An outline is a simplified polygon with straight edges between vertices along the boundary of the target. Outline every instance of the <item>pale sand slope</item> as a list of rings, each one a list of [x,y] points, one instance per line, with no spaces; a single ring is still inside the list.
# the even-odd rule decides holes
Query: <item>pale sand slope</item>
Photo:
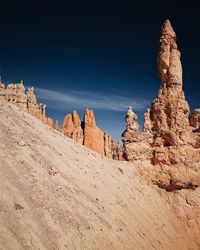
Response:
[[[50,249],[106,249],[127,250],[148,249],[200,249],[196,244],[192,232],[187,231],[179,217],[171,207],[169,200],[174,197],[175,193],[169,193],[154,186],[149,185],[142,181],[136,169],[134,164],[106,159],[76,143],[52,129],[30,115],[21,111],[13,105],[0,100],[0,249]]]

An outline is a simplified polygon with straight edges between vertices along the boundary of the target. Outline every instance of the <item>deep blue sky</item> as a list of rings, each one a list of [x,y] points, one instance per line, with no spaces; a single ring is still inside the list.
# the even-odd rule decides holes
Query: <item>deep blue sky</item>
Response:
[[[189,5],[180,1],[160,1],[156,2],[150,1],[77,1],[57,1],[53,3],[42,1],[31,1],[1,2],[0,27],[1,34],[0,43],[0,72],[5,83],[12,81],[17,82],[23,79],[26,86],[35,86],[41,102],[47,103],[47,113],[53,118],[62,121],[65,115],[75,108],[79,111],[81,118],[85,107],[94,109],[98,126],[112,135],[115,139],[120,140],[120,136],[124,129],[125,125],[124,119],[127,105],[133,106],[142,123],[143,113],[155,96],[159,87],[159,80],[157,75],[156,60],[160,29],[165,19],[170,19],[178,37],[178,45],[181,52],[184,74],[184,89],[191,108],[200,107],[199,61],[200,55],[199,17],[200,7],[190,0]]]

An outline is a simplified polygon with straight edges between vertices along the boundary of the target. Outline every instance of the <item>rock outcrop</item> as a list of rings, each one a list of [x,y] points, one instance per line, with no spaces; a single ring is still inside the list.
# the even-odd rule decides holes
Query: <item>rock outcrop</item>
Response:
[[[64,119],[61,129],[62,132],[67,136],[80,143],[81,144],[83,144],[83,131],[81,125],[81,121],[76,111],[74,110],[72,114],[68,114]]]
[[[126,131],[122,134],[122,138],[124,149],[124,155],[125,159],[129,161],[150,159],[151,157],[152,150],[150,146],[150,145],[153,141],[153,135],[149,133],[139,132],[139,128],[138,119],[137,115],[132,111],[132,107],[129,107],[126,116]]]
[[[112,158],[118,160],[122,160],[123,156],[122,151],[119,144],[114,142],[111,137],[107,132],[103,132],[100,128],[97,127],[94,113],[92,110],[86,109],[84,115],[83,121],[81,122],[77,112],[73,110],[73,113],[66,116],[64,120],[61,128],[60,131],[77,142],[99,153],[108,157],[108,158]]]
[[[32,115],[36,117],[51,127],[59,131],[65,135],[71,138],[77,142],[95,151],[110,158],[118,160],[123,160],[123,154],[121,149],[119,143],[115,143],[107,132],[104,132],[96,126],[96,122],[94,114],[92,110],[86,109],[83,121],[81,121],[78,114],[75,110],[71,113],[73,114],[68,114],[64,119],[64,120],[60,129],[59,125],[57,120],[55,124],[51,118],[46,116],[46,104],[37,103],[37,99],[33,87],[27,89],[27,92],[24,86],[23,81],[17,84],[11,83],[6,86],[0,79],[0,98],[4,99],[16,105],[21,109],[26,111]]]
[[[25,89],[22,80],[21,83],[15,84],[11,83],[7,85],[7,88],[1,81],[0,84],[0,97],[2,97],[8,101],[14,103],[19,107],[24,110],[26,110],[27,106],[27,97],[25,93]]]
[[[41,103],[37,103],[36,95],[35,95],[33,87],[27,89],[27,91],[26,92],[25,87],[22,80],[20,83],[11,83],[6,86],[5,85],[0,79],[0,98],[2,98],[14,104],[19,107],[19,108],[28,112],[42,121],[52,127],[54,126],[52,118],[46,117],[46,105]]]
[[[104,154],[104,132],[101,130],[96,126],[96,122],[94,114],[92,110],[86,109],[84,116],[83,122],[84,140],[83,144],[87,147],[93,150],[102,154]]]
[[[130,161],[137,160],[135,159],[149,160],[154,164],[166,164],[170,165],[175,164],[185,164],[189,162],[195,165],[197,162],[200,166],[200,153],[199,144],[200,138],[197,130],[195,134],[194,128],[198,130],[200,121],[200,114],[199,109],[195,109],[189,119],[189,114],[190,110],[183,91],[182,71],[182,67],[180,59],[180,53],[177,47],[176,40],[176,35],[168,19],[163,26],[160,39],[160,49],[157,60],[158,64],[158,71],[161,83],[156,99],[152,102],[151,107],[144,115],[144,132],[139,132],[138,129],[137,117],[129,108],[126,117],[126,131],[122,134],[122,138],[124,147],[124,154],[126,159]]]
[[[65,117],[63,122],[61,128],[59,128],[58,120],[54,123],[50,117],[46,117],[46,104],[37,103],[37,99],[33,87],[27,89],[26,92],[23,82],[15,84],[13,83],[7,85],[6,87],[0,79],[0,97],[16,105],[21,109],[26,111],[32,115],[36,117],[42,121],[46,124],[57,130],[61,132],[65,135],[71,138],[77,142],[99,153],[113,159],[121,160],[123,159],[123,155],[119,144],[115,144],[108,133],[103,131],[96,126],[96,122],[94,114],[92,110],[86,109],[83,121],[80,120],[78,114],[75,110],[70,114]]]
[[[190,125],[196,129],[199,129],[200,127],[200,109],[197,109],[193,110],[193,111],[189,118],[190,122]]]

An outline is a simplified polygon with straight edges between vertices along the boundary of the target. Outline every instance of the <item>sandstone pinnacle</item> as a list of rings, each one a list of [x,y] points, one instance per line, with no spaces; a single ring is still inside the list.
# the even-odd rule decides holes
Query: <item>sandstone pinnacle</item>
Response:
[[[144,132],[139,132],[137,129],[137,115],[132,113],[132,110],[129,106],[126,118],[126,130],[122,135],[124,150],[124,154],[127,160],[145,159],[149,160],[154,164],[176,164],[184,163],[185,158],[190,159],[195,163],[200,160],[200,154],[199,150],[200,140],[199,130],[200,122],[200,113],[198,109],[194,110],[189,119],[190,108],[183,91],[181,56],[176,43],[176,35],[169,20],[166,20],[162,28],[159,43],[159,51],[157,59],[158,71],[161,83],[157,96],[153,101],[150,109],[147,110],[144,115]]]
[[[122,152],[119,145],[114,142],[111,137],[107,132],[103,132],[100,128],[97,127],[96,122],[95,116],[93,110],[87,109],[86,109],[84,113],[84,116],[83,121],[81,121],[75,109],[72,113],[73,114],[68,114],[65,118],[64,120],[60,131],[77,142],[109,158],[112,158],[118,160],[123,160],[122,153]]]

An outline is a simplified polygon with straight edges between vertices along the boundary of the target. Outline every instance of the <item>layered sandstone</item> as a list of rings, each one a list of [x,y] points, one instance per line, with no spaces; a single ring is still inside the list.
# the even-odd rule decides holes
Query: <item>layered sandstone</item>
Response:
[[[122,138],[124,146],[124,154],[127,160],[132,161],[138,159],[149,160],[154,164],[183,164],[195,165],[200,162],[199,135],[198,131],[194,131],[194,128],[199,129],[200,114],[199,109],[195,109],[189,119],[189,114],[190,110],[183,91],[182,71],[182,67],[180,59],[181,56],[176,43],[176,35],[168,19],[163,26],[160,39],[160,48],[157,60],[158,66],[158,71],[161,83],[156,99],[152,102],[151,107],[144,115],[144,132],[138,132],[137,116],[129,109],[128,110],[126,118],[126,131],[123,133]]]
[[[92,110],[86,109],[84,115],[83,121],[81,121],[79,117],[77,112],[75,111],[74,110],[72,114],[65,115],[67,116],[65,117],[61,128],[60,131],[77,142],[99,153],[108,157],[108,158],[112,158],[118,160],[122,160],[123,156],[122,151],[119,144],[114,142],[111,137],[107,132],[103,132],[100,128],[97,127],[94,113]]]

